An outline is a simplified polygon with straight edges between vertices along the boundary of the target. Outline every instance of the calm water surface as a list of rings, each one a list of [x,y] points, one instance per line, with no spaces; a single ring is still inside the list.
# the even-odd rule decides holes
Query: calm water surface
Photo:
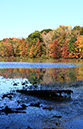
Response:
[[[8,114],[8,115],[2,112],[0,112],[0,127],[4,129],[6,128],[10,128],[11,129],[12,127],[16,129],[18,128],[25,129],[29,127],[33,128],[34,129],[51,128],[70,129],[82,129],[83,127],[83,64],[83,60],[78,61],[76,60],[51,60],[43,61],[43,64],[41,60],[39,62],[34,60],[35,63],[31,63],[34,61],[32,59],[29,64],[27,61],[22,60],[19,62],[24,61],[24,63],[17,63],[14,59],[14,62],[10,63],[9,64],[10,59],[6,60],[6,62],[1,61],[0,64],[0,104],[0,110],[1,110],[6,106],[10,107],[11,109],[15,109],[19,107],[23,104],[24,104],[28,107],[25,109],[26,113],[14,113]],[[31,96],[26,95],[19,93],[16,92],[16,88],[17,89],[23,88],[22,83],[27,80],[28,82],[27,86],[34,85],[36,85],[48,88],[48,87],[56,89],[56,88],[61,89],[59,88],[65,89],[69,89],[73,90],[72,98],[69,100],[59,101],[61,100],[54,101],[46,100]],[[15,93],[12,95],[12,99],[7,98],[9,97],[2,98],[2,96],[7,93]],[[31,102],[34,103],[40,102],[40,108],[38,107],[33,106],[29,106]],[[51,106],[52,110],[47,109],[43,109],[44,107],[48,107]],[[15,83],[19,84],[16,86],[12,85]]]

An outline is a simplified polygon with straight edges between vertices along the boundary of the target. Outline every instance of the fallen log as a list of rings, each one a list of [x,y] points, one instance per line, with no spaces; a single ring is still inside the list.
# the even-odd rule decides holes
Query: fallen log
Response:
[[[73,91],[71,90],[17,90],[17,92],[23,93],[29,95],[36,96],[41,98],[54,99],[58,99],[56,98],[61,99],[66,99],[71,98],[71,93],[73,93]]]

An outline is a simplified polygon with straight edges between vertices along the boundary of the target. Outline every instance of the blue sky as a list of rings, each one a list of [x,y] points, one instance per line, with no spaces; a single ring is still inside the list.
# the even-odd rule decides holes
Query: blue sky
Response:
[[[28,35],[36,30],[42,31],[40,30],[50,28],[52,29],[56,29],[59,25],[70,25],[73,27],[77,25],[83,26],[83,0],[0,0],[0,40],[4,38],[14,37],[19,38],[24,37],[25,39]]]

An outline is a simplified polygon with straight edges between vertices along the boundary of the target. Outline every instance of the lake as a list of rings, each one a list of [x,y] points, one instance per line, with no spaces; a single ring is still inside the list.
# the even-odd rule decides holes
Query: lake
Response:
[[[0,104],[0,127],[4,129],[6,128],[10,128],[11,129],[12,127],[15,129],[19,128],[24,129],[30,128],[35,129],[50,128],[71,129],[82,129],[83,127],[83,60],[61,60],[63,59],[55,60],[35,60],[15,59],[14,60],[8,59],[2,59],[0,63]],[[20,89],[26,86],[31,88],[31,85],[37,86],[39,89],[39,87],[45,90],[65,89],[72,90],[73,92],[71,99],[66,100],[54,100],[44,99],[33,96],[28,95],[19,93],[16,92],[17,89]],[[8,111],[9,109],[13,110],[13,113],[9,113],[5,112],[5,107],[8,107]],[[23,109],[22,105],[24,104],[27,107]],[[27,83],[28,84],[24,85],[23,85],[26,81]],[[39,103],[41,105],[36,105]],[[16,109],[21,109],[19,110]]]

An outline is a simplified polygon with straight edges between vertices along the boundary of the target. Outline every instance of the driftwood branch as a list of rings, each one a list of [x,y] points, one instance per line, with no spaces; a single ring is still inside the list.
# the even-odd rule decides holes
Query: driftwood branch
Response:
[[[23,93],[29,95],[36,96],[42,98],[53,99],[55,99],[60,98],[58,99],[65,98],[71,98],[71,93],[73,93],[73,91],[71,90],[17,90],[17,92]]]

